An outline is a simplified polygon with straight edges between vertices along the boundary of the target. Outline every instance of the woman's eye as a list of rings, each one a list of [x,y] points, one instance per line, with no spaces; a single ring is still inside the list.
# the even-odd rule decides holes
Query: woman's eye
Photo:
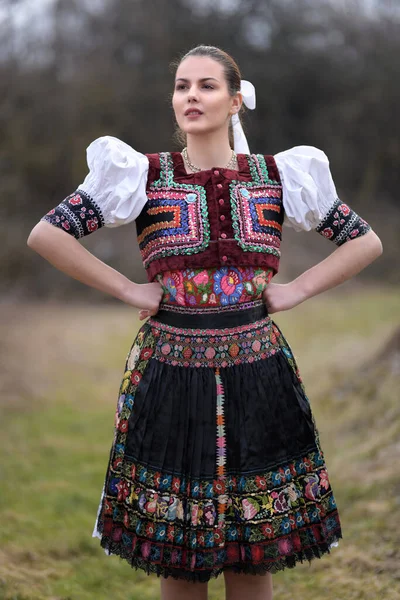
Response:
[[[188,86],[185,84],[178,84],[175,89],[178,91],[181,90],[187,89]],[[214,89],[214,87],[212,85],[208,84],[203,84],[203,88],[208,89]]]

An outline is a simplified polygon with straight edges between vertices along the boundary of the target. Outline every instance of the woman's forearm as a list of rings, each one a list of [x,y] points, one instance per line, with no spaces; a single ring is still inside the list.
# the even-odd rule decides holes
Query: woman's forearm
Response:
[[[40,221],[33,229],[27,241],[28,246],[39,254],[58,269],[73,278],[87,285],[124,301],[128,293],[128,289],[136,285],[125,276],[97,258],[82,246],[77,239],[63,231],[44,221]]]
[[[361,271],[378,257],[382,252],[382,245],[378,236],[372,230],[362,236],[347,242],[340,246],[330,255],[325,259],[299,276],[291,283],[299,294],[302,302],[314,296],[338,285],[349,279]]]

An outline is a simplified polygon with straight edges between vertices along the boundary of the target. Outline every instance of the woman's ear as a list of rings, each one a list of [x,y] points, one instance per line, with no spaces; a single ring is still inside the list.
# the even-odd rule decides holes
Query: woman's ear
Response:
[[[231,115],[239,113],[240,110],[243,102],[243,96],[241,92],[237,92],[237,94],[236,95],[232,97],[232,100]]]

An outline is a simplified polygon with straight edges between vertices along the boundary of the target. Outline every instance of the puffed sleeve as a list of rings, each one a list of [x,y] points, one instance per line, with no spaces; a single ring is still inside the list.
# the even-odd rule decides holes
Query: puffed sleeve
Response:
[[[330,171],[328,158],[322,150],[309,146],[298,146],[278,154],[274,157],[280,174],[283,190],[283,203],[285,214],[284,224],[293,228],[297,231],[309,231],[313,229],[338,245],[364,234],[371,229],[370,225],[338,198],[334,182]]]
[[[105,136],[97,139],[91,143],[87,149],[87,160],[89,172],[82,184],[78,186],[77,190],[62,201],[59,205],[48,212],[42,219],[57,227],[61,228],[78,239],[90,234],[103,226],[110,227],[116,227],[133,221],[140,213],[147,200],[146,193],[147,176],[149,167],[149,162],[147,157],[120,140],[111,136]]]

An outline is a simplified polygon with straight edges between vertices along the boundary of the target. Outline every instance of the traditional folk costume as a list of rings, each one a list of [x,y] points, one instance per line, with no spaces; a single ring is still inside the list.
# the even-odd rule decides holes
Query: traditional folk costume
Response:
[[[314,418],[293,354],[281,331],[268,314],[261,295],[279,266],[282,223],[303,231],[313,229],[339,245],[366,233],[371,227],[338,198],[324,152],[304,145],[273,156],[238,154],[238,170],[215,168],[188,175],[180,152],[143,155],[115,137],[101,137],[88,147],[89,174],[81,186],[42,219],[80,239],[103,226],[114,227],[136,220],[138,242],[149,281],[159,281],[164,293],[159,312],[142,325],[127,356],[116,412],[116,429],[94,532],[108,554],[116,554],[149,573],[204,582],[226,569],[247,573],[275,572],[327,553],[343,534]]]

